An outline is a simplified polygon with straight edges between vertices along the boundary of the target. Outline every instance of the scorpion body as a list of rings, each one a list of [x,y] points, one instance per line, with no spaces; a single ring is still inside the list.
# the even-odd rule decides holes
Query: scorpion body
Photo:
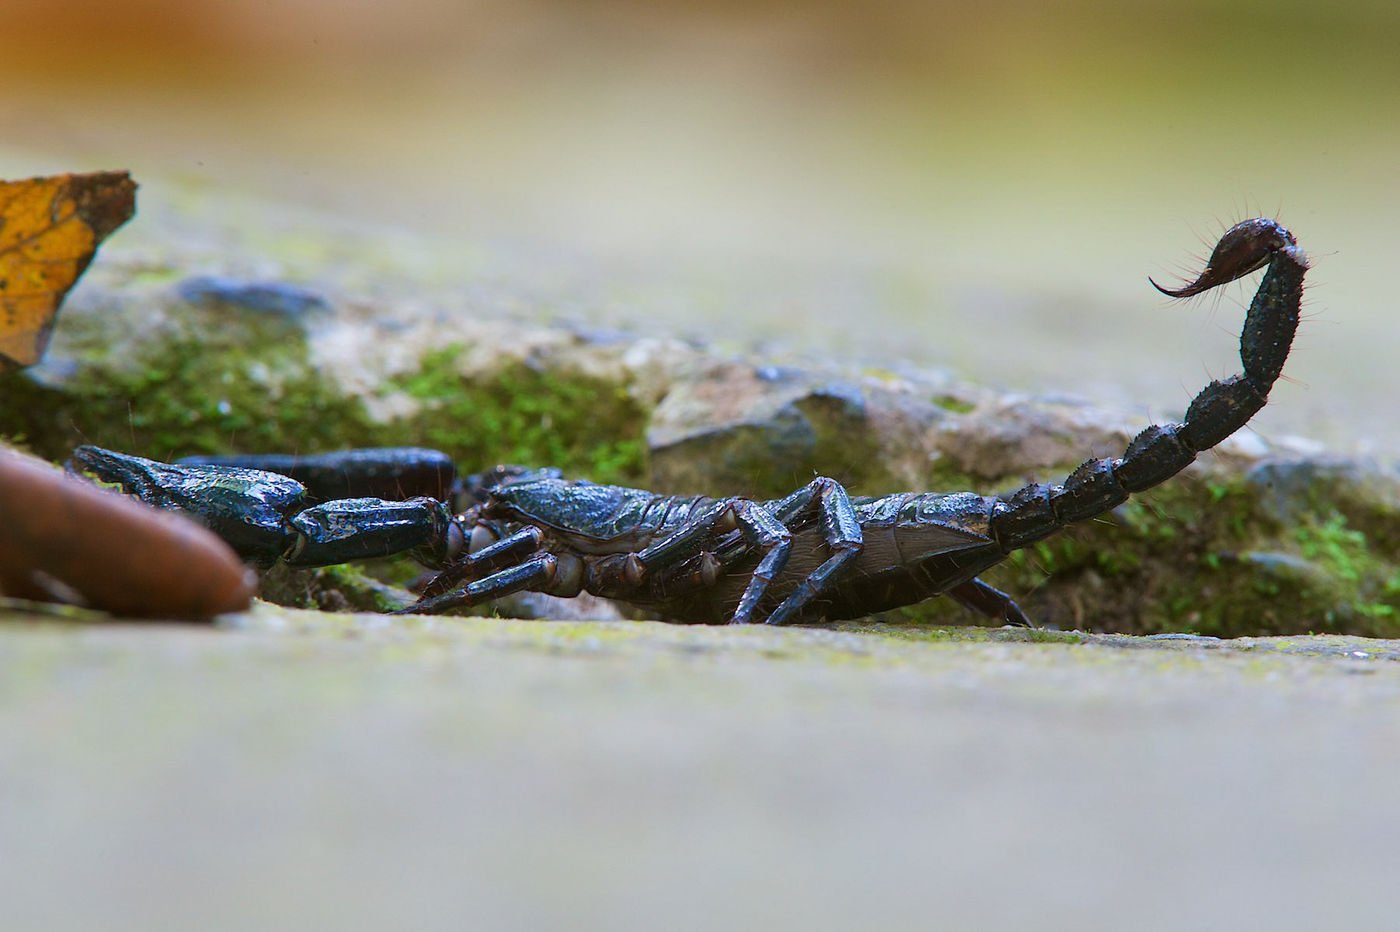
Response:
[[[968,493],[910,493],[856,500],[854,508],[864,545],[837,577],[831,579],[821,570],[827,559],[826,534],[810,522],[789,526],[793,536],[792,558],[783,575],[769,589],[760,610],[770,623],[853,618],[916,603],[945,592],[978,614],[1012,623],[1025,623],[1025,616],[1009,597],[974,577],[1012,553],[1075,523],[1101,515],[1138,493],[1166,481],[1241,427],[1263,407],[1285,364],[1298,323],[1304,277],[1309,265],[1292,234],[1271,220],[1257,219],[1238,224],[1224,235],[1197,280],[1176,291],[1152,285],[1172,297],[1190,297],[1264,267],[1268,269],[1247,313],[1240,340],[1242,374],[1209,383],[1192,401],[1181,424],[1151,425],[1131,440],[1121,457],[1087,460],[1059,484],[1031,484],[1005,497],[986,497]],[[663,613],[685,618],[721,618],[734,614],[746,562],[737,563],[738,576],[726,576],[660,606]]]
[[[1136,493],[1166,481],[1241,427],[1263,407],[1285,364],[1298,323],[1307,260],[1291,233],[1270,219],[1240,222],[1223,235],[1197,280],[1173,292],[1152,284],[1173,297],[1189,297],[1268,266],[1247,314],[1239,342],[1243,373],[1209,383],[1189,405],[1182,423],[1149,426],[1130,442],[1121,457],[1090,459],[1057,484],[1033,483],[1008,496],[987,497],[971,493],[907,493],[852,501],[835,481],[820,478],[788,498],[749,508],[750,515],[771,514],[781,526],[775,539],[725,529],[742,500],[674,500],[643,492],[555,480],[498,487],[481,514],[522,526],[508,545],[445,575],[412,610],[439,611],[527,587],[571,595],[583,588],[597,595],[656,607],[663,616],[685,621],[744,622],[760,618],[771,624],[857,617],[918,602],[946,592],[978,614],[1012,623],[1026,623],[1025,615],[1009,596],[975,578],[1010,554],[1071,524],[1103,514]],[[636,518],[654,512],[670,517],[650,524],[644,540],[618,532],[647,523]],[[500,570],[500,563],[523,552],[527,559]],[[567,573],[557,572],[561,556],[570,563]],[[647,543],[669,529],[671,534],[657,543]],[[464,588],[436,594],[473,578]],[[593,506],[575,513],[580,500]]]
[[[819,478],[785,498],[761,503],[739,498],[676,497],[529,472],[491,474],[490,485],[465,512],[444,526],[445,507],[433,499],[416,499],[419,515],[404,520],[420,537],[410,545],[443,570],[408,611],[439,612],[527,589],[568,596],[583,591],[648,607],[667,619],[692,622],[757,621],[780,624],[862,616],[945,594],[994,621],[1026,624],[1026,617],[1010,597],[977,579],[978,574],[1065,526],[1103,514],[1136,493],[1166,481],[1248,422],[1264,405],[1285,364],[1297,326],[1307,259],[1291,233],[1271,219],[1238,223],[1223,235],[1200,277],[1178,290],[1158,289],[1173,297],[1189,297],[1266,267],[1240,335],[1241,374],[1209,383],[1191,402],[1181,423],[1150,426],[1137,435],[1120,456],[1088,460],[1058,484],[1034,483],[1006,496],[926,492],[853,499],[833,479]],[[336,546],[315,551],[319,559],[356,548],[383,551],[392,537],[380,524],[385,504],[378,499],[349,499],[317,505],[305,496],[283,510],[282,522],[319,523],[322,509],[334,510]],[[296,560],[320,539],[298,528],[292,537],[271,538],[257,546]],[[120,480],[128,491],[159,505],[178,480],[171,475],[143,490],[134,479]],[[74,456],[92,473],[97,455]],[[177,507],[197,510],[196,496],[185,496]]]
[[[497,487],[479,514],[520,530],[442,574],[412,611],[439,611],[527,588],[571,596],[579,591],[654,607],[665,617],[686,621],[746,622],[760,618],[771,624],[855,617],[914,603],[945,593],[988,618],[1024,625],[1026,617],[1010,597],[975,577],[1012,553],[1076,522],[1093,518],[1173,476],[1245,424],[1265,404],[1287,358],[1297,326],[1307,260],[1292,234],[1270,219],[1241,222],[1224,234],[1199,278],[1179,290],[1160,289],[1174,298],[1194,295],[1268,266],[1241,330],[1242,374],[1209,383],[1191,403],[1181,424],[1150,425],[1130,442],[1121,457],[1090,459],[1057,484],[1033,483],[1008,496],[987,497],[971,493],[907,493],[852,501],[838,483],[822,477],[785,499],[757,504],[739,499],[676,499],[636,490],[552,479]]]
[[[833,547],[859,546],[859,531],[844,487],[820,477],[782,501],[760,503],[741,498],[662,496],[643,490],[547,477],[501,484],[490,491],[486,502],[469,518],[476,527],[510,531],[505,537],[467,555],[431,582],[413,611],[438,612],[527,588],[567,597],[583,592],[642,605],[659,605],[676,596],[714,585],[726,563],[752,558],[733,608],[740,621],[747,621],[791,556],[793,541],[786,524],[812,516],[827,530]],[[714,552],[722,540],[731,546],[723,559]]]

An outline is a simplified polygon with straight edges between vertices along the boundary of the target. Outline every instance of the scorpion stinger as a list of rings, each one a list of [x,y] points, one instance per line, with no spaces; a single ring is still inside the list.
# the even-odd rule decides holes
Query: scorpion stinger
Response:
[[[1191,297],[1244,276],[1265,266],[1274,252],[1289,247],[1296,249],[1296,242],[1291,233],[1269,218],[1257,218],[1241,222],[1225,232],[1213,250],[1205,268],[1195,280],[1177,289],[1164,288],[1149,276],[1149,282],[1160,292],[1174,298]],[[1308,268],[1304,259],[1303,269]]]

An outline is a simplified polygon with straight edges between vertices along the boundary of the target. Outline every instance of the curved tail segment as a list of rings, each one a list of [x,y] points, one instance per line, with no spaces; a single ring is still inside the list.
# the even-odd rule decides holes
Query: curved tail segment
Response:
[[[1267,270],[1247,314],[1240,340],[1243,374],[1211,382],[1192,401],[1181,424],[1151,425],[1131,441],[1121,458],[1089,459],[1059,485],[1033,484],[997,501],[990,523],[991,533],[1003,553],[1022,548],[1055,532],[1064,525],[1100,515],[1121,503],[1131,494],[1156,486],[1188,466],[1200,452],[1208,450],[1245,425],[1263,406],[1286,361],[1299,320],[1304,276],[1310,265],[1292,234],[1272,219],[1261,218],[1243,221],[1226,232],[1215,248],[1204,271],[1192,282],[1172,291],[1151,283],[1170,297],[1190,297],[1235,280],[1265,266]]]

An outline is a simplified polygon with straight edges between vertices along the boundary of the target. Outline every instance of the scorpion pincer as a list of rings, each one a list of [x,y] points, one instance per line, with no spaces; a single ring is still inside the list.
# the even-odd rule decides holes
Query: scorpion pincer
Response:
[[[280,560],[297,567],[317,567],[409,551],[424,564],[439,567],[462,551],[462,531],[445,502],[456,468],[449,458],[437,451],[414,448],[385,448],[311,457],[194,457],[174,465],[85,445],[74,450],[67,468],[115,485],[153,506],[183,513],[222,537],[245,560],[266,566]],[[394,495],[389,500],[372,493]]]
[[[1148,426],[1130,442],[1121,457],[1090,459],[1057,484],[1032,484],[1006,496],[929,492],[853,498],[833,479],[819,478],[779,501],[657,495],[648,491],[559,478],[557,472],[505,468],[475,477],[470,506],[455,515],[445,501],[452,463],[434,451],[394,449],[333,454],[315,467],[265,457],[173,466],[84,446],[73,454],[76,466],[153,504],[193,513],[250,559],[317,565],[406,550],[442,571],[407,612],[441,612],[528,589],[569,597],[582,591],[644,607],[661,617],[682,622],[779,624],[859,617],[946,594],[977,613],[1000,622],[1029,623],[1013,599],[976,577],[1014,552],[1076,522],[1087,520],[1172,477],[1245,424],[1265,404],[1287,358],[1298,323],[1307,260],[1292,234],[1272,219],[1239,222],[1222,236],[1200,277],[1177,290],[1158,289],[1175,298],[1196,295],[1265,267],[1239,338],[1243,373],[1210,383],[1191,402],[1181,423]],[[386,491],[413,495],[403,479],[421,461],[432,478],[407,501],[385,501]],[[365,486],[341,474],[378,474],[381,484]]]

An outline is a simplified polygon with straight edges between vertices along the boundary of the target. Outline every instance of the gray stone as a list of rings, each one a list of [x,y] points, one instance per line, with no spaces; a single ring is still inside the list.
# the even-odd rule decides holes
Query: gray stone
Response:
[[[1270,458],[1251,466],[1245,474],[1245,480],[1259,491],[1261,507],[1278,522],[1295,523],[1309,513],[1314,514],[1329,507],[1342,507],[1349,511],[1385,511],[1400,514],[1400,471],[1393,465],[1324,455],[1315,457]]]
[[[811,470],[816,460],[818,431],[796,402],[814,391],[809,379],[794,373],[782,373],[736,362],[721,362],[706,368],[687,381],[674,383],[652,413],[646,435],[651,454],[652,478],[657,490],[712,494],[744,494],[756,497],[777,496],[800,475]]]
[[[184,279],[175,288],[180,299],[193,303],[222,305],[256,313],[273,314],[296,320],[312,313],[327,313],[331,308],[329,302],[317,292],[305,287],[286,282],[264,281],[251,281],[223,276],[200,275]]]

